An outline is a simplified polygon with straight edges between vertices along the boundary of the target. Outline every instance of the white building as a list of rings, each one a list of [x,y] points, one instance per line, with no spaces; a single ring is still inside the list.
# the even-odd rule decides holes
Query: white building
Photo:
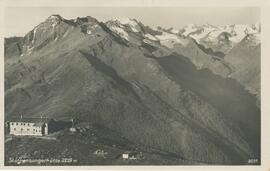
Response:
[[[49,132],[49,127],[51,120],[52,119],[44,118],[24,118],[20,117],[22,118],[12,118],[9,122],[9,133],[13,135],[29,135],[40,136],[47,135]]]
[[[138,158],[139,157],[143,154],[141,153],[138,154],[137,152],[133,152],[127,151],[128,152],[124,152],[122,155],[122,159],[127,160],[137,160]]]
[[[123,153],[122,156],[123,159],[129,159],[129,154],[127,153]]]

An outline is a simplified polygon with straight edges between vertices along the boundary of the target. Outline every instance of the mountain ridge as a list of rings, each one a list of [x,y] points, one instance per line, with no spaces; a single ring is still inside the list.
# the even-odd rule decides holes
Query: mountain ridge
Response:
[[[225,72],[220,72],[218,67],[214,68],[221,74],[213,74],[214,64],[209,63],[213,58],[199,48],[193,40],[177,34],[155,30],[139,24],[140,32],[138,28],[133,29],[129,26],[120,24],[118,29],[113,29],[114,24],[99,22],[90,16],[66,21],[61,17],[53,15],[48,21],[37,26],[23,38],[15,41],[7,42],[5,52],[5,117],[18,116],[20,112],[30,116],[37,116],[41,113],[45,113],[48,117],[59,118],[68,116],[93,122],[102,125],[119,133],[131,141],[174,153],[188,159],[221,164],[231,164],[246,163],[248,158],[255,157],[259,158],[260,152],[257,135],[261,131],[256,127],[259,123],[260,111],[255,104],[256,99],[246,91],[243,86],[230,78],[221,77]],[[151,40],[152,37],[145,37],[146,33],[153,34],[160,40]],[[231,105],[233,111],[225,111],[224,104]],[[15,53],[14,49],[18,48],[18,43],[22,53]],[[214,100],[221,95],[226,98]],[[247,103],[238,103],[248,98]],[[244,115],[248,121],[240,120]],[[223,139],[221,141],[212,137]],[[192,50],[197,49],[197,54]],[[222,67],[221,63],[216,64]],[[224,86],[220,82],[224,82]]]

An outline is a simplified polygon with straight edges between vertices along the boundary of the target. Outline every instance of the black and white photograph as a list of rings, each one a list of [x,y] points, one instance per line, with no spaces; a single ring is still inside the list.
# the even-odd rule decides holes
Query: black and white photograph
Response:
[[[208,166],[257,166],[261,165],[261,33],[260,7],[251,6],[241,7],[124,7],[118,6],[107,7],[24,6],[16,7],[4,7],[4,114],[4,166],[11,166],[187,166],[203,165]]]

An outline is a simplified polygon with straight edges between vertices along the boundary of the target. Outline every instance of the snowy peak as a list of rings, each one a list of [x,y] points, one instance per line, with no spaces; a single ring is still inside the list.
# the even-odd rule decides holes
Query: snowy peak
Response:
[[[98,21],[94,18],[90,16],[85,16],[87,17],[77,17],[76,19],[72,20],[73,22],[79,25],[87,23],[97,23]]]
[[[141,30],[139,23],[136,19],[133,19],[125,17],[126,18],[120,18],[111,20],[119,24],[120,25],[127,27],[128,27],[134,32],[140,32]]]
[[[120,36],[121,37],[126,40],[129,40],[129,36],[124,26],[117,20],[111,20],[106,22],[106,26],[113,32]]]
[[[230,40],[231,41],[234,43],[238,43],[246,37],[246,35],[251,34],[260,34],[260,25],[258,24],[253,24],[251,25],[233,25],[225,26],[223,29],[224,31],[229,33],[231,35]]]
[[[133,39],[132,36],[137,35],[142,36],[143,34],[143,25],[135,19],[127,18],[115,18],[117,19],[112,19],[108,21],[105,23],[108,28],[115,33],[124,39],[130,41],[132,38],[134,41],[134,37]]]
[[[198,42],[202,41],[200,40],[202,39],[210,41],[218,40],[216,39],[221,35],[219,34],[227,33],[230,35],[229,38],[232,43],[238,43],[248,34],[255,34],[260,33],[260,26],[259,24],[245,25],[235,25],[237,24],[222,26],[215,26],[208,24],[200,25],[202,26],[191,24],[187,24],[189,25],[184,26],[181,30],[182,35],[187,36],[189,36],[193,38]]]
[[[189,24],[180,29],[158,27],[154,28],[148,26],[144,26],[141,22],[135,19],[124,17],[126,18],[120,18],[112,19],[104,23],[106,27],[123,39],[135,44],[140,45],[142,41],[160,45],[172,49],[177,44],[186,47],[190,40],[190,38],[195,39],[197,43],[204,46],[206,48],[210,48],[214,51],[222,52],[225,54],[231,50],[234,46],[236,44],[240,42],[245,38],[254,45],[260,43],[260,24],[244,25],[235,25],[237,24],[222,26],[214,26],[210,24],[199,25]],[[37,26],[25,36],[24,41],[27,47],[23,47],[23,51],[27,51],[39,46],[44,46],[47,42],[58,41],[61,39],[66,37],[75,30],[78,32],[95,37],[95,35],[100,36],[103,30],[100,22],[91,16],[81,17],[74,19],[67,20],[57,14],[50,16],[43,22]]]
[[[160,27],[153,28],[146,26],[145,26],[135,19],[125,18],[116,18],[118,19],[113,19],[106,22],[107,27],[124,39],[129,41],[136,42],[138,42],[133,39],[137,39],[140,37],[144,42],[145,43],[158,43],[163,46],[169,48],[173,48],[175,44],[182,44],[180,45],[185,46],[188,44],[188,40],[182,37],[181,38],[179,34],[179,30],[172,28],[167,29]]]
[[[129,33],[143,34],[142,33],[142,24],[139,23],[136,19],[126,18],[116,18],[118,19],[113,19],[106,22],[107,27],[108,27],[114,32],[119,35],[123,38],[127,40],[129,40]]]
[[[112,19],[112,21],[116,21],[124,25],[130,25],[134,26],[138,25],[138,21],[135,19],[130,18],[126,17],[122,17],[124,18],[118,18]]]
[[[50,16],[49,16],[47,20],[56,21],[60,21],[65,20],[58,14],[54,14]]]
[[[256,34],[256,42],[255,40],[253,41],[257,43],[256,44],[261,41],[259,40],[260,28],[260,24],[253,24],[249,25],[239,24],[235,24],[223,26],[215,26],[208,24],[200,25],[188,24],[181,29],[180,32],[183,36],[190,37],[194,39],[200,44],[207,48],[211,48],[215,51],[219,51],[225,53],[225,54],[231,50],[234,46],[242,41],[247,35]]]
[[[240,43],[243,43],[249,46],[256,46],[260,44],[261,37],[260,34],[254,33],[256,34],[247,34],[244,38]]]
[[[184,36],[187,36],[192,33],[198,30],[199,29],[196,25],[192,24],[187,24],[189,25],[184,26],[181,32]]]
[[[172,48],[173,48],[175,44],[179,44],[183,46],[186,46],[189,42],[189,40],[181,37],[176,34],[171,33],[163,31],[161,35],[156,35],[155,37],[160,41],[161,45],[165,46],[171,49]]]
[[[46,23],[50,24],[53,28],[54,27],[60,23],[61,21],[65,21],[64,20],[60,15],[56,14],[49,16],[45,22]]]

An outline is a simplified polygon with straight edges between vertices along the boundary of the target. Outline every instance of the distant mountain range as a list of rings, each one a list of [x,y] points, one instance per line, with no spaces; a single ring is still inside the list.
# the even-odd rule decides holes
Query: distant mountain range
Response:
[[[179,30],[174,29],[152,28],[134,19],[115,19],[105,22],[101,22],[90,16],[67,20],[58,15],[53,15],[30,31],[23,37],[5,38],[5,117],[25,115],[30,116],[46,115],[47,117],[58,118],[72,117],[86,121],[97,123],[119,133],[130,141],[173,153],[191,161],[216,164],[246,164],[249,158],[260,158],[260,25],[230,25],[222,27],[218,27],[207,24],[202,26],[188,25]]]

